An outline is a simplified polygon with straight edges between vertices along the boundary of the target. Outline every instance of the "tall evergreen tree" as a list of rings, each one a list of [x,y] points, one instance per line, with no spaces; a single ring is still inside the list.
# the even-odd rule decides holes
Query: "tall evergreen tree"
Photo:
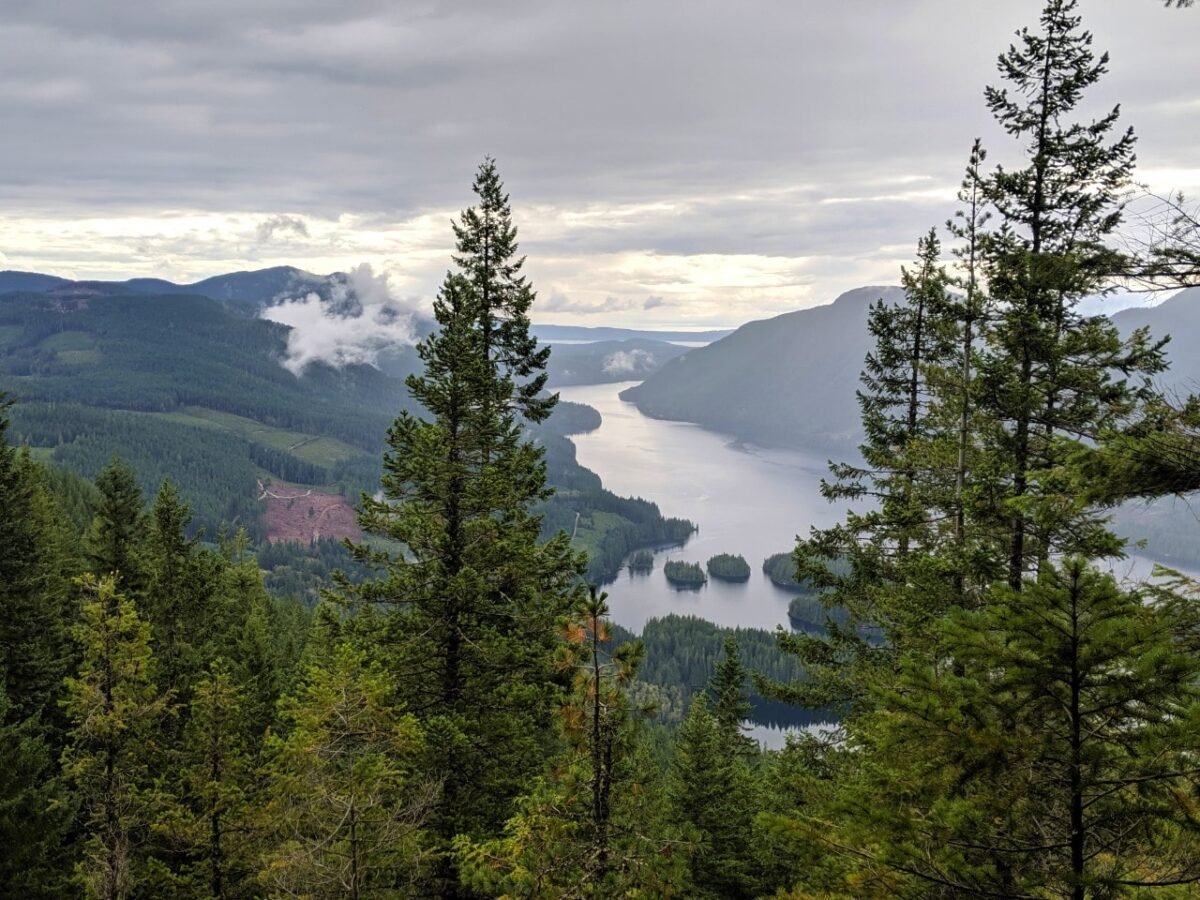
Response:
[[[121,591],[139,597],[146,586],[140,551],[145,534],[144,499],[133,468],[115,456],[96,479],[96,486],[100,493],[99,509],[85,537],[84,543],[90,570],[98,576],[114,576]]]
[[[65,540],[56,509],[44,489],[38,470],[26,454],[7,445],[8,404],[0,393],[0,593],[0,682],[5,685],[8,703],[0,725],[35,720],[58,733],[52,740],[62,738],[58,701],[62,694],[62,681],[73,658],[69,628],[72,621],[68,574],[69,562],[63,546]]]
[[[1004,584],[978,611],[957,611],[939,625],[939,659],[907,658],[896,684],[880,691],[880,702],[869,728],[859,729],[856,750],[868,760],[843,786],[833,818],[844,826],[831,831],[829,809],[809,815],[810,836],[864,862],[859,883],[889,885],[880,896],[1085,897],[1141,896],[1139,889],[1200,883],[1199,845],[1190,798],[1199,770],[1192,749],[1200,721],[1199,660],[1176,640],[1179,607],[1142,593],[1120,590],[1112,578],[1073,559],[1016,592]]]
[[[606,596],[593,588],[559,653],[559,666],[574,673],[573,689],[562,708],[561,725],[566,748],[551,760],[547,774],[532,781],[500,838],[476,843],[461,837],[455,844],[465,882],[486,895],[592,900],[614,897],[686,896],[689,888],[685,871],[687,836],[668,822],[648,781],[649,762],[641,751],[629,691],[644,652],[641,642],[627,642],[606,650],[610,637]]]
[[[113,577],[86,576],[80,582],[83,593],[82,620],[74,631],[83,653],[78,674],[67,678],[66,710],[71,723],[70,742],[63,754],[63,771],[76,789],[83,808],[86,837],[77,876],[87,896],[112,900],[128,897],[143,876],[144,846],[154,809],[160,805],[152,787],[150,766],[155,754],[153,736],[167,705],[155,686],[154,660],[150,650],[149,626],[138,615],[133,603],[118,591]]]
[[[444,785],[434,829],[446,843],[458,833],[480,834],[499,827],[512,811],[511,802],[538,767],[553,738],[553,713],[561,692],[551,665],[563,621],[576,600],[582,562],[563,535],[541,544],[539,518],[529,511],[532,504],[547,497],[543,451],[526,436],[522,423],[547,417],[555,399],[539,396],[546,354],[528,334],[527,309],[534,295],[519,274],[514,228],[491,161],[482,165],[475,187],[480,203],[457,225],[459,273],[448,274],[433,308],[440,329],[417,347],[426,371],[408,378],[409,390],[430,418],[403,413],[388,432],[381,499],[363,497],[363,529],[405,544],[411,555],[385,560],[360,547],[359,557],[388,564],[386,579],[348,592],[357,601],[393,608],[384,640],[406,707],[419,717],[428,734],[429,772]],[[442,890],[452,894],[453,873],[446,870]]]
[[[298,692],[283,703],[284,736],[272,736],[263,773],[267,781],[268,799],[262,811],[268,846],[258,879],[272,895],[311,898],[365,898],[371,896],[420,896],[414,888],[423,865],[422,828],[436,791],[420,781],[416,771],[423,736],[414,716],[396,711],[392,680],[362,653],[342,643],[324,663],[310,667]]]
[[[179,769],[170,773],[175,792],[174,801],[154,824],[184,862],[170,886],[172,896],[222,899],[254,896],[250,878],[254,871],[257,832],[252,823],[255,772],[247,732],[242,696],[231,667],[218,658],[196,684],[181,752]]]
[[[724,744],[735,755],[757,751],[757,744],[744,731],[744,724],[750,717],[753,708],[746,694],[749,672],[742,662],[737,638],[727,635],[723,643],[723,655],[715,670],[707,691],[712,696],[713,712]]]
[[[1007,574],[1012,589],[1020,590],[1026,575],[1056,551],[1099,555],[1119,551],[1119,545],[1055,474],[1079,437],[1095,437],[1138,400],[1137,388],[1113,376],[1147,377],[1162,369],[1161,353],[1142,331],[1123,341],[1107,319],[1084,317],[1078,310],[1079,301],[1102,290],[1118,255],[1105,243],[1122,220],[1121,192],[1129,185],[1134,163],[1133,130],[1117,131],[1119,107],[1091,122],[1071,121],[1085,92],[1107,72],[1108,54],[1095,55],[1091,34],[1081,29],[1075,0],[1049,0],[1042,13],[1040,31],[1021,30],[1015,43],[998,60],[1005,86],[986,89],[987,105],[1007,133],[1022,143],[1026,162],[1015,168],[998,167],[988,180],[986,192],[1001,225],[982,241],[982,261],[997,314],[988,336],[988,348],[981,371],[983,411],[998,423],[992,449],[1004,462],[1007,485],[994,515],[1008,525]]]
[[[740,746],[731,743],[718,718],[709,710],[707,697],[701,692],[693,698],[687,717],[679,728],[668,791],[672,808],[681,821],[694,828],[698,841],[691,858],[693,897],[746,898],[756,896],[752,849],[755,802],[752,780]]]

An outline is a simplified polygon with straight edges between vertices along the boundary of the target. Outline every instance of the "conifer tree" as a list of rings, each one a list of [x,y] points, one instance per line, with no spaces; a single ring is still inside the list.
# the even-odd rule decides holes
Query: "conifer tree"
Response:
[[[1118,132],[1119,107],[1090,122],[1071,121],[1085,92],[1107,72],[1108,54],[1095,55],[1091,34],[1081,29],[1075,0],[1048,0],[1037,33],[1024,28],[998,62],[1006,86],[986,89],[987,106],[1007,133],[1022,144],[1026,162],[1015,168],[998,167],[987,182],[986,193],[1001,226],[984,237],[981,258],[997,313],[980,374],[982,411],[999,424],[991,450],[1005,463],[1006,489],[993,514],[1008,527],[1007,567],[1010,586],[1019,591],[1026,575],[1056,551],[1100,556],[1118,551],[1120,546],[1056,474],[1079,437],[1094,437],[1135,406],[1140,390],[1112,374],[1144,379],[1162,369],[1161,351],[1142,331],[1123,341],[1107,318],[1088,318],[1078,312],[1079,301],[1104,289],[1106,274],[1115,270],[1117,253],[1105,244],[1122,219],[1121,193],[1130,182],[1134,163],[1133,130]]]
[[[69,891],[64,873],[70,869],[69,856],[63,845],[73,818],[74,810],[58,772],[53,753],[37,717],[28,717],[12,722],[10,718],[11,704],[0,679],[0,792],[0,896],[56,899]]]
[[[171,889],[172,895],[203,897],[215,900],[253,896],[249,879],[254,870],[256,833],[251,820],[255,771],[247,734],[243,699],[230,665],[218,658],[195,686],[177,774],[172,772],[172,782],[176,785],[174,801],[154,824],[185,861]]]
[[[114,576],[121,591],[132,596],[140,596],[146,586],[140,552],[145,533],[145,520],[143,512],[143,496],[134,472],[128,464],[115,456],[96,479],[96,486],[100,492],[99,509],[84,539],[90,570],[98,576]]]
[[[573,689],[562,708],[561,724],[566,749],[551,761],[548,773],[532,782],[500,838],[474,843],[464,836],[455,843],[464,882],[485,895],[592,900],[614,897],[687,896],[686,857],[687,835],[666,821],[666,812],[654,801],[662,796],[647,783],[648,761],[641,755],[628,692],[644,653],[641,642],[627,642],[609,651],[605,649],[610,639],[606,596],[592,587],[559,655],[559,666],[574,673]]]
[[[895,686],[883,690],[870,728],[860,729],[857,750],[869,760],[836,801],[843,830],[831,834],[827,815],[812,816],[810,836],[867,861],[866,870],[917,879],[902,895],[1097,897],[1136,895],[1136,888],[1200,883],[1200,844],[1188,798],[1200,771],[1194,758],[1194,736],[1200,724],[1199,660],[1176,640],[1179,607],[1119,588],[1111,577],[1072,560],[1016,591],[1004,585],[977,611],[956,611],[939,626],[940,659],[907,658]]]
[[[550,414],[555,398],[540,396],[546,354],[528,334],[527,310],[534,294],[522,277],[507,202],[489,160],[481,168],[474,187],[480,202],[456,225],[458,273],[448,274],[433,308],[440,329],[417,347],[425,372],[408,378],[409,389],[429,419],[403,412],[388,432],[381,499],[363,497],[363,529],[405,544],[411,556],[385,560],[361,548],[360,558],[388,565],[386,578],[360,588],[344,590],[361,609],[376,603],[394,610],[378,645],[385,646],[406,707],[419,717],[428,735],[429,773],[444,785],[433,828],[446,844],[458,833],[481,834],[499,827],[512,812],[511,803],[538,768],[553,739],[553,712],[562,693],[551,666],[562,624],[577,598],[582,561],[562,535],[541,544],[539,518],[530,512],[531,505],[548,497],[543,450],[529,439],[522,423],[540,421]],[[447,886],[455,876],[442,872]]]
[[[702,692],[694,697],[687,716],[678,732],[668,791],[672,808],[681,821],[694,829],[698,839],[691,861],[694,896],[728,898],[752,897],[756,895],[751,844],[753,836],[754,793],[749,771],[737,745],[731,745],[721,723],[709,710],[706,696]]]
[[[62,695],[62,681],[73,658],[69,629],[71,621],[68,572],[69,562],[63,546],[65,539],[54,507],[28,454],[10,447],[7,442],[8,404],[0,393],[0,593],[0,683],[4,683],[7,696],[6,712],[0,724],[14,724],[28,720],[55,733],[49,735],[54,743],[61,739],[59,700]]]
[[[396,711],[392,680],[363,654],[342,643],[323,664],[310,667],[298,692],[283,702],[284,736],[272,736],[263,773],[268,783],[268,799],[262,812],[269,843],[258,879],[272,895],[314,898],[360,898],[412,893],[424,861],[422,829],[436,791],[420,782],[415,769],[424,737],[414,716]]]
[[[116,900],[129,896],[143,875],[144,847],[153,812],[160,802],[152,787],[150,765],[155,753],[153,736],[168,705],[157,689],[148,626],[138,615],[133,603],[118,591],[113,577],[86,576],[79,581],[83,596],[81,623],[73,629],[83,654],[78,674],[68,677],[65,706],[70,722],[69,743],[63,755],[63,770],[80,798],[86,835],[82,860],[77,867],[77,878],[88,897]]]
[[[724,640],[722,658],[715,670],[708,689],[712,698],[713,713],[724,744],[734,756],[753,752],[758,748],[753,739],[745,734],[743,723],[750,718],[752,706],[745,692],[750,673],[742,663],[737,639],[730,634]]]

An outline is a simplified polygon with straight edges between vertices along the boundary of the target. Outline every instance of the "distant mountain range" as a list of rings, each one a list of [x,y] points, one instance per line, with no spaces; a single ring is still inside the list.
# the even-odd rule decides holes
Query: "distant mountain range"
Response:
[[[237,310],[253,313],[279,298],[296,296],[314,291],[327,296],[332,279],[339,276],[320,276],[287,265],[252,271],[236,272],[215,276],[190,284],[179,284],[162,279],[136,278],[123,281],[74,280],[46,274],[5,270],[0,272],[0,294],[15,292],[29,292],[40,293],[70,291],[79,292],[91,290],[109,294],[190,295],[209,297]]]
[[[645,330],[597,326],[571,326],[535,323],[532,327],[532,332],[541,341],[552,343],[566,342],[579,343],[609,341],[644,340],[682,343],[686,345],[705,344],[722,339],[733,333],[733,329],[698,331]]]
[[[653,417],[689,421],[761,445],[817,449],[852,448],[858,443],[859,412],[855,397],[859,375],[870,341],[866,326],[868,306],[878,298],[897,303],[904,295],[899,287],[864,287],[845,293],[830,304],[745,324],[726,338],[673,359],[642,384],[625,390],[620,397],[634,402],[642,412]]]
[[[746,324],[725,338],[671,360],[640,385],[625,390],[621,396],[652,417],[693,422],[759,445],[826,451],[853,451],[861,435],[856,394],[864,358],[872,343],[865,324],[870,303],[881,298],[890,303],[903,300],[902,288],[893,286],[859,288],[840,295],[833,303]],[[1157,306],[1125,309],[1111,317],[1124,334],[1146,324],[1155,336],[1172,335],[1168,353],[1172,368],[1158,380],[1165,390],[1182,393],[1200,390],[1200,287],[1181,292]]]

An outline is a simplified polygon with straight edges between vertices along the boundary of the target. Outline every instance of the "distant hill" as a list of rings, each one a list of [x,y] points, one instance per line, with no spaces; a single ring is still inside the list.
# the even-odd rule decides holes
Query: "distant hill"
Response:
[[[1179,292],[1156,306],[1127,309],[1110,316],[1123,334],[1128,334],[1138,327],[1148,326],[1154,337],[1172,336],[1166,350],[1171,364],[1169,370],[1157,379],[1160,386],[1169,393],[1200,393],[1200,287],[1194,287]]]
[[[162,279],[138,278],[121,281],[78,281],[45,274],[6,270],[0,272],[0,294],[12,292],[44,292],[71,286],[94,289],[111,294],[194,295],[208,297],[235,309],[252,313],[281,297],[297,295],[315,291],[327,297],[331,279],[339,278],[339,273],[329,276],[320,276],[289,266],[281,266],[252,271],[235,272],[216,276],[190,284],[179,284]]]
[[[548,343],[567,342],[623,341],[632,339],[649,340],[664,342],[681,342],[689,344],[708,343],[724,338],[734,332],[730,329],[699,331],[642,330],[610,327],[572,326],[541,324],[534,324],[530,330],[540,340]]]
[[[651,417],[689,421],[760,445],[851,452],[860,441],[859,411],[855,397],[864,358],[872,344],[866,329],[867,308],[876,298],[898,303],[903,297],[900,287],[866,287],[846,292],[830,304],[745,324],[728,337],[675,358],[640,385],[628,389],[620,395]],[[1162,388],[1175,394],[1200,391],[1200,287],[1180,292],[1157,306],[1129,308],[1111,316],[1124,334],[1146,324],[1154,336],[1173,336],[1167,352],[1172,367],[1157,380]]]
[[[640,380],[651,376],[670,360],[687,352],[688,348],[677,344],[641,339],[575,344],[554,344],[548,368],[549,379],[548,384],[553,387]]]
[[[642,412],[653,417],[688,421],[762,445],[820,449],[852,449],[858,443],[859,415],[855,394],[864,357],[871,343],[865,326],[869,304],[880,298],[896,303],[904,297],[900,287],[865,287],[842,294],[833,303],[746,324],[727,337],[672,360],[642,384],[622,391],[621,398],[634,402]]]
[[[354,534],[350,506],[363,491],[377,491],[387,429],[401,410],[417,411],[403,380],[369,365],[309,365],[299,377],[281,366],[290,330],[285,325],[247,316],[226,303],[190,292],[140,293],[126,283],[56,282],[42,292],[0,292],[0,390],[12,398],[10,440],[30,446],[35,457],[91,479],[117,454],[133,465],[148,496],[169,478],[192,508],[196,523],[213,536],[222,524],[247,528],[254,538],[340,537]],[[550,420],[533,431],[545,449],[548,475],[561,492],[538,508],[547,531],[574,530],[578,546],[591,553],[590,579],[612,577],[629,550],[681,540],[692,530],[690,523],[665,520],[651,502],[618,498],[603,488],[598,477],[578,464],[567,434],[598,427],[599,414],[579,404],[561,403]],[[397,353],[385,368],[404,375],[417,367],[415,352]],[[254,282],[232,275],[226,300],[235,300]],[[280,281],[258,281],[264,291]]]

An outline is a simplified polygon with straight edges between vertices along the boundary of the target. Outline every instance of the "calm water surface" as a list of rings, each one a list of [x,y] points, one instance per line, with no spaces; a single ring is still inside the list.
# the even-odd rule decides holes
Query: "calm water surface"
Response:
[[[623,571],[607,589],[614,621],[640,631],[647,619],[674,613],[696,615],[722,625],[773,629],[777,625],[787,625],[787,605],[793,594],[775,587],[760,570],[765,557],[793,549],[797,534],[806,534],[811,525],[826,526],[840,518],[839,510],[819,496],[819,483],[826,470],[826,459],[788,451],[761,450],[691,424],[651,419],[617,397],[630,383],[560,388],[562,399],[588,404],[601,412],[602,426],[592,433],[573,437],[581,464],[598,473],[607,489],[624,496],[638,496],[657,503],[664,515],[688,518],[700,528],[683,547],[657,551],[654,570],[645,576]],[[701,590],[675,590],[663,576],[663,563],[673,558],[702,564],[718,553],[742,554],[753,569],[749,582],[737,585],[711,579]]]

